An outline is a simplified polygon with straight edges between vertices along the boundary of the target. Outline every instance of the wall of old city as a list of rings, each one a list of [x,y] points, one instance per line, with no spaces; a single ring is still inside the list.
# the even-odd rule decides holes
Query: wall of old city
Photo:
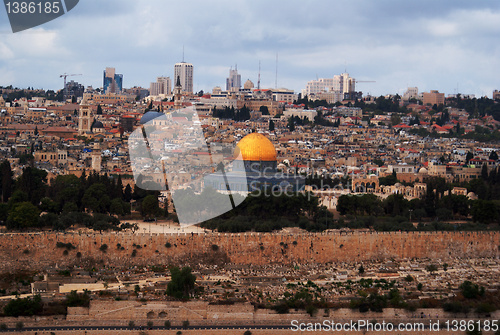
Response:
[[[154,326],[163,326],[166,320],[170,321],[172,326],[180,327],[184,321],[188,319],[190,325],[202,329],[190,330],[183,330],[182,334],[243,334],[245,330],[253,326],[272,325],[283,325],[291,328],[280,330],[252,330],[252,334],[277,334],[293,334],[292,325],[299,323],[308,324],[317,324],[327,320],[332,323],[349,324],[359,322],[391,323],[395,325],[404,324],[409,327],[419,325],[439,324],[445,327],[446,321],[465,320],[473,322],[491,320],[498,320],[500,313],[496,312],[486,319],[481,319],[472,314],[467,315],[447,313],[439,309],[424,309],[411,312],[406,310],[387,308],[381,313],[373,312],[361,313],[356,310],[344,309],[325,311],[321,309],[312,317],[303,311],[293,311],[288,314],[279,314],[271,310],[254,309],[251,305],[247,303],[230,306],[214,306],[204,302],[146,302],[142,303],[133,301],[124,302],[92,301],[90,308],[69,308],[67,320],[49,317],[36,317],[2,318],[3,322],[13,329],[18,321],[23,322],[25,327],[95,327],[116,326],[127,327],[130,320],[134,320],[136,326],[146,326],[148,322],[152,322]],[[446,328],[440,330],[436,328],[432,331],[427,328],[424,332],[419,330],[418,334],[463,334],[464,332],[447,331]],[[246,327],[242,329],[215,330],[209,331],[202,328],[215,325],[230,327]],[[147,334],[176,334],[178,330],[152,330],[148,330]],[[146,317],[146,310],[151,312],[160,310],[167,311],[163,316]],[[382,333],[379,331],[359,331],[351,330],[349,334],[369,334]],[[113,334],[132,334],[141,332],[129,330],[115,330]],[[397,331],[398,334],[415,334],[417,331]],[[63,334],[85,334],[77,331],[71,332],[66,330]],[[107,334],[103,329],[97,334]],[[87,330],[87,334],[93,334],[92,330]],[[492,332],[482,332],[487,335]],[[322,333],[318,331],[309,333]]]
[[[90,260],[118,266],[183,263],[216,263],[225,260],[235,264],[286,264],[372,261],[388,259],[417,258],[426,258],[447,260],[453,258],[500,257],[500,232],[386,232],[382,233],[368,232],[337,233],[269,234],[257,233],[235,234],[171,234],[69,233],[0,234],[0,273],[9,272],[22,269],[40,270],[55,266],[62,267]],[[58,242],[71,243],[75,248],[65,253],[63,248],[56,246]],[[105,244],[109,247],[105,252],[99,249]]]

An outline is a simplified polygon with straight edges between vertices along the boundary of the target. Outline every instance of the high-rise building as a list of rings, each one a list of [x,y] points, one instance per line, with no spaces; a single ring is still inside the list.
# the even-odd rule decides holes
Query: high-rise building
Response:
[[[193,93],[193,65],[189,63],[183,62],[179,63],[176,63],[174,69],[174,78],[178,78],[179,77],[182,88],[182,92],[187,93]]]
[[[236,65],[235,69],[230,68],[229,75],[229,76],[226,80],[226,90],[229,91],[239,91],[241,87],[241,76],[242,75],[238,74],[237,67]]]
[[[406,92],[403,95],[403,100],[406,101],[410,100],[411,99],[418,99],[419,97],[418,87],[408,87]]]
[[[171,79],[168,77],[158,77],[156,82],[152,82],[150,85],[150,95],[152,96],[163,95],[167,95],[171,94]]]
[[[104,72],[103,79],[103,90],[105,94],[112,93],[118,94],[122,92],[123,86],[123,75],[121,74],[116,74],[115,72],[115,68],[107,68]]]
[[[65,91],[65,95],[67,98],[72,97],[82,97],[85,90],[84,86],[72,80],[66,83]]]
[[[445,96],[444,93],[439,93],[439,91],[435,90],[431,90],[429,93],[425,92],[423,94],[423,104],[426,105],[444,105],[445,100]]]
[[[302,90],[302,96],[314,94],[324,93],[331,92],[339,93],[343,94],[346,99],[352,99],[355,94],[355,78],[350,77],[348,73],[344,73],[340,75],[336,75],[332,78],[320,78],[316,80],[309,81],[306,86],[306,88]]]

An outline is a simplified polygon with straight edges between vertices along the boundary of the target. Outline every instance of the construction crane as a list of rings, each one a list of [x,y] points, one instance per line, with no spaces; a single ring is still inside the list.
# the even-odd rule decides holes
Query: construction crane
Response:
[[[61,75],[60,74],[60,78],[64,78],[63,96],[63,99],[66,100],[67,98],[67,93],[66,80],[68,76],[80,76],[83,74],[69,74],[65,73]]]

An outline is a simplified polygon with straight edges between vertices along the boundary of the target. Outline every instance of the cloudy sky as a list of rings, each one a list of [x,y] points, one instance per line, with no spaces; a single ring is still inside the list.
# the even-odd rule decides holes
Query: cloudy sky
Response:
[[[82,0],[74,9],[58,19],[29,30],[12,34],[4,6],[0,10],[0,86],[34,87],[54,90],[62,88],[63,82],[59,75],[64,73],[84,75],[72,78],[86,86],[101,87],[104,67],[115,67],[117,72],[124,74],[124,87],[141,86],[146,87],[160,75],[173,77],[174,64],[182,60],[184,47],[184,60],[194,64],[194,90],[210,90],[215,86],[224,87],[229,68],[237,64],[243,82],[247,79],[256,82],[261,61],[261,87],[275,87],[276,73],[276,57],[278,53],[278,86],[300,91],[308,81],[317,78],[327,78],[345,71],[358,80],[373,80],[377,83],[360,83],[356,89],[375,95],[404,92],[407,86],[417,86],[421,92],[436,89],[449,95],[457,92],[491,96],[494,89],[500,89],[500,1],[451,1],[328,0],[209,0],[166,1],[162,0]]]

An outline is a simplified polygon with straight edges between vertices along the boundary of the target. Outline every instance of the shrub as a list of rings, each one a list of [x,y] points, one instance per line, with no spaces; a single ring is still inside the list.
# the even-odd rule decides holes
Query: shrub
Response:
[[[214,244],[211,246],[211,249],[214,251],[218,251],[219,250],[219,246]]]
[[[164,325],[166,329],[170,329],[171,327],[171,322],[168,320],[166,320],[164,324]]]
[[[148,328],[152,328],[154,325],[153,321],[148,321],[147,324]]]
[[[132,252],[131,256],[134,257],[136,257],[137,253],[137,251],[135,248]]]
[[[129,320],[128,327],[130,328],[134,328],[135,326],[135,322],[131,320],[130,322]]]
[[[77,258],[81,258],[82,256],[81,252],[77,252],[76,256]]]
[[[103,252],[107,252],[108,247],[107,244],[104,244],[100,246],[99,250]]]
[[[40,295],[36,295],[33,299],[29,298],[30,297],[19,299],[11,300],[4,308],[4,314],[7,316],[11,316],[15,317],[22,316],[29,316],[36,315],[42,312],[43,307]]]
[[[1,323],[0,326],[0,330],[7,330],[8,328],[6,324],[5,323]]]
[[[190,321],[186,320],[182,322],[182,325],[183,329],[187,329],[189,326],[189,322]]]
[[[90,295],[89,297],[88,291],[84,291],[84,293],[79,294],[75,289],[68,294],[66,296],[66,300],[65,302],[66,306],[71,307],[89,307],[90,299]]]
[[[272,309],[276,311],[279,314],[287,314],[289,311],[289,306],[285,303],[287,302],[282,302],[278,304],[273,306]]]
[[[471,283],[473,282],[468,281],[464,281],[460,286],[461,291],[464,297],[468,299],[474,299],[484,295],[485,291],[484,287],[480,287],[476,284]]]
[[[167,242],[165,245],[166,248],[171,248],[172,244],[171,246],[171,243]]]
[[[23,322],[20,321],[16,323],[16,329],[22,329],[24,326]]]

